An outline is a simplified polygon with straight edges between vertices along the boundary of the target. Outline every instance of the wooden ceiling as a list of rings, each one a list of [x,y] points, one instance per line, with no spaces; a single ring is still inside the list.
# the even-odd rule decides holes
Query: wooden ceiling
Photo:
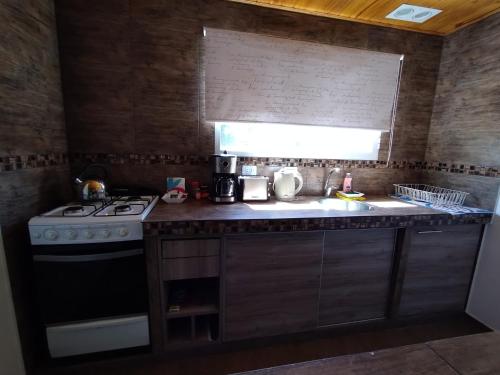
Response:
[[[478,21],[500,10],[500,0],[410,0],[406,1],[390,0],[229,0],[231,1],[304,13],[389,27],[439,35],[445,35],[463,27]],[[423,24],[394,20],[384,17],[403,3],[439,9],[443,11]]]

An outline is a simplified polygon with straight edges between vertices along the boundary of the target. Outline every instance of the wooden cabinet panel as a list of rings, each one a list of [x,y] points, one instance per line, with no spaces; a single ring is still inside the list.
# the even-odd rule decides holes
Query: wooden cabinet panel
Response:
[[[160,257],[160,242],[157,237],[146,236],[144,239],[148,284],[149,310],[150,339],[153,353],[158,354],[162,352],[164,343],[164,318],[162,306],[162,283],[158,261]]]
[[[201,278],[214,277],[219,276],[219,256],[209,256],[207,257],[197,257],[185,258],[163,259],[162,262],[162,276],[163,280],[175,280]]]
[[[296,232],[294,233],[283,233],[240,235],[228,236],[225,240],[225,301],[223,334],[225,340],[232,340],[289,333],[314,329],[317,324],[318,298],[323,238],[323,232]]]
[[[162,241],[162,257],[165,258],[193,257],[202,256],[215,256],[219,255],[220,245],[220,240],[216,239],[191,239],[187,240],[166,240]]]
[[[403,252],[406,259],[399,309],[399,314],[404,316],[409,315],[443,312],[459,312],[464,310],[468,294],[482,231],[482,225],[459,225],[455,226],[417,227],[408,230],[405,238]]]
[[[326,232],[321,281],[319,316],[319,325],[322,326],[384,317],[386,311],[390,286],[395,234],[394,229],[370,229],[366,230],[343,230]]]

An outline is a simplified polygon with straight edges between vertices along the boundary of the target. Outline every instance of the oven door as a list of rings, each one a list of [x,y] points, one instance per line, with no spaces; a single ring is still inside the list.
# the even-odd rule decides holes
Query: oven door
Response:
[[[50,324],[95,319],[106,317],[143,313],[147,312],[147,293],[145,263],[143,241],[124,242],[97,244],[41,246],[36,246],[34,258],[36,282],[43,323]]]
[[[142,240],[126,242],[98,244],[74,245],[34,246],[34,262],[38,295],[42,318],[45,325],[49,352],[52,357],[58,357],[149,345],[149,329],[147,311],[147,290],[144,252]]]

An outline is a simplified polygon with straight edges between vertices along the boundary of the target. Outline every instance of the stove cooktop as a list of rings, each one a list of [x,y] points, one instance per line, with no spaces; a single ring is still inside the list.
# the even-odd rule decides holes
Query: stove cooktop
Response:
[[[158,196],[147,195],[139,196],[113,196],[103,201],[91,202],[73,202],[32,218],[28,223],[31,241],[32,245],[65,244],[76,244],[123,241],[142,240],[142,222],[153,208],[158,200]]]
[[[156,197],[154,196],[123,196],[118,197],[111,197],[107,200],[91,202],[72,202],[64,206],[59,207],[43,214],[39,217],[48,217],[71,218],[95,216],[114,216],[139,215],[142,213],[152,204]]]

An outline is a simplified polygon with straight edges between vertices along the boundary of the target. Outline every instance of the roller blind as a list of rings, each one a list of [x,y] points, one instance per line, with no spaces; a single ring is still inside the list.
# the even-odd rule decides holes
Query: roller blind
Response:
[[[257,122],[345,127],[389,131],[391,124],[391,117],[398,86],[401,55],[334,46],[218,29],[204,28],[203,53],[205,81],[205,116],[208,121]]]

